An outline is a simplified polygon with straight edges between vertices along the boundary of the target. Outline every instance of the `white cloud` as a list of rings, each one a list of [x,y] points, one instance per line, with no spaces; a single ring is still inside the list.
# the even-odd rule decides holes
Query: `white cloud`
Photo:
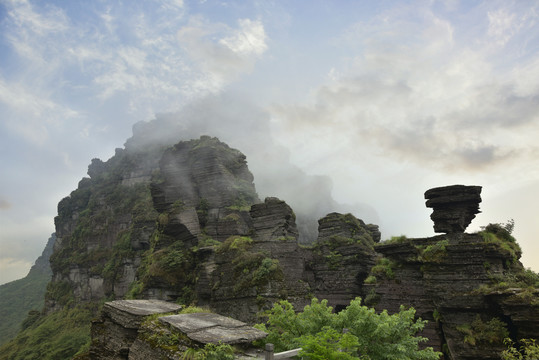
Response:
[[[503,53],[503,49],[494,58],[488,48],[472,48],[455,40],[454,27],[449,21],[438,17],[427,11],[417,11],[423,15],[413,23],[403,20],[400,13],[381,14],[375,21],[355,25],[346,35],[346,42],[355,41],[360,53],[346,70],[340,70],[339,78],[332,72],[333,80],[317,89],[308,104],[277,105],[273,109],[274,124],[284,144],[298,143],[298,133],[302,141],[310,143],[313,152],[322,155],[346,142],[351,148],[342,155],[353,157],[360,153],[413,163],[429,169],[451,171],[479,171],[498,166],[513,166],[518,158],[529,159],[529,148],[538,149],[536,142],[531,135],[539,131],[539,92],[514,92],[518,86],[532,86],[530,81],[538,69],[533,65],[519,69],[518,76],[512,71],[500,70],[496,62]],[[519,137],[522,142],[513,142],[514,137]]]
[[[508,13],[506,9],[499,9],[494,11],[490,11],[487,13],[489,22],[488,31],[488,35],[493,38],[496,43],[501,46],[505,45],[518,30],[518,25],[519,25],[516,21],[516,15],[512,13]]]
[[[44,94],[39,94],[33,93],[33,90],[23,85],[13,83],[9,84],[0,78],[0,102],[3,106],[5,115],[2,119],[6,126],[30,143],[42,145],[48,140],[50,128],[60,126],[61,119],[66,119],[78,117],[77,111],[71,109],[63,106],[46,97]]]
[[[211,24],[201,17],[192,17],[187,25],[181,28],[178,33],[178,38],[182,46],[193,61],[193,66],[202,70],[201,76],[196,83],[198,88],[202,89],[206,88],[213,92],[221,90],[227,84],[241,75],[252,71],[256,59],[264,53],[267,48],[266,41],[267,37],[261,22],[247,19],[239,20],[239,28],[234,30],[223,24]]]
[[[260,21],[253,21],[249,19],[241,19],[238,21],[239,27],[232,36],[223,38],[218,42],[226,46],[239,55],[244,56],[249,56],[253,55],[260,56],[267,50],[266,37],[263,25]]]

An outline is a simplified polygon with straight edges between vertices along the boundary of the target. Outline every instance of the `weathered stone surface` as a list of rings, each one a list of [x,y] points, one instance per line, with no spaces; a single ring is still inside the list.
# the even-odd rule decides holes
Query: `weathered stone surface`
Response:
[[[197,348],[209,343],[244,344],[249,344],[254,341],[266,337],[266,333],[235,319],[212,313],[199,313],[162,316],[153,322],[141,323],[147,316],[152,315],[178,311],[181,306],[161,301],[145,300],[124,300],[105,303],[100,318],[92,323],[92,342],[90,353],[92,359],[129,359],[133,360],[152,359],[179,359],[185,350],[192,347]],[[167,336],[178,339],[174,344],[168,343],[165,347],[155,339]]]
[[[166,316],[159,318],[159,321],[169,324],[174,328],[185,334],[192,340],[203,344],[212,343],[216,344],[220,342],[228,344],[232,344],[249,343],[267,336],[267,334],[240,321],[220,315],[211,313],[194,313],[192,314],[185,314]]]
[[[295,221],[295,215],[290,207],[284,201],[274,197],[269,197],[265,199],[264,203],[256,204],[251,207],[250,215],[253,220],[253,227],[257,234],[260,241],[276,241],[291,238],[297,239],[298,235],[297,227]]]
[[[131,347],[138,335],[140,325],[148,315],[172,312],[176,312],[182,309],[180,305],[157,300],[116,300],[118,301],[108,302],[104,304],[100,317],[92,322],[91,334],[92,338],[90,353],[92,359],[128,359]]]
[[[426,206],[434,209],[431,218],[434,222],[434,228],[435,232],[448,233],[462,233],[475,217],[475,214],[480,213],[479,208],[481,188],[480,186],[453,185],[442,187],[434,188],[425,192]]]
[[[181,142],[165,152],[160,162],[161,175],[164,181],[154,186],[160,190],[159,195],[161,201],[155,204],[159,212],[170,207],[178,200],[186,207],[198,207],[202,198],[206,201],[209,208],[221,208],[229,206],[237,206],[250,205],[259,201],[253,183],[253,177],[246,165],[245,156],[237,150],[231,148],[217,139],[203,136],[200,140]],[[243,205],[238,201],[244,201]]]
[[[319,220],[319,235],[309,265],[314,277],[314,281],[312,285],[313,291],[316,296],[328,300],[329,304],[339,310],[347,306],[351,300],[360,294],[363,283],[375,261],[376,256],[373,235],[375,239],[379,239],[380,235],[377,226],[373,225],[368,226],[361,220],[350,214],[331,213]]]
[[[116,323],[126,328],[138,328],[146,316],[153,314],[158,314],[170,312],[176,312],[182,309],[181,305],[176,304],[159,300],[115,300],[117,301],[107,302],[103,307],[103,314],[110,317]]]
[[[485,323],[495,318],[501,320],[512,334],[519,333],[519,337],[537,337],[539,327],[538,306],[511,293],[495,294],[480,291],[481,287],[492,283],[492,278],[502,278],[507,270],[507,264],[513,261],[511,255],[502,248],[487,246],[480,234],[454,234],[422,239],[409,239],[398,242],[377,245],[375,250],[389,260],[394,276],[390,278],[378,275],[376,284],[362,286],[364,299],[373,299],[373,304],[377,310],[387,309],[391,313],[398,312],[400,304],[416,308],[416,316],[429,321],[422,334],[430,339],[425,345],[441,351],[444,344],[452,359],[498,359],[503,347],[502,341],[495,343],[477,341],[475,345],[465,341],[465,333],[457,328],[464,326],[469,326],[478,315]],[[515,306],[510,305],[509,297],[515,300]]]

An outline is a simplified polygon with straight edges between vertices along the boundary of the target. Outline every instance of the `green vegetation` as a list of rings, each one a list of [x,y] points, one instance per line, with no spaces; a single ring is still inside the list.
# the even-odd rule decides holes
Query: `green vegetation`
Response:
[[[30,273],[24,278],[0,285],[0,320],[0,346],[16,336],[17,332],[21,329],[21,325],[30,311],[34,314],[43,308],[44,300],[44,296],[47,285],[51,277],[50,273],[43,273],[39,271],[30,271]]]
[[[267,283],[271,280],[283,280],[283,273],[278,260],[270,258],[260,252],[253,252],[249,251],[253,243],[253,238],[245,236],[231,236],[218,246],[217,251],[218,253],[232,252],[233,259],[232,262],[236,282],[234,286],[234,291],[237,292],[253,287],[259,288]]]
[[[529,269],[525,269],[519,264],[514,264],[503,274],[491,274],[490,277],[491,283],[482,285],[473,291],[474,294],[482,294],[484,295],[499,292],[511,291],[511,297],[516,300],[527,302],[531,305],[539,305],[539,300],[538,296],[539,290],[539,274]]]
[[[184,353],[180,359],[183,360],[231,360],[236,359],[234,355],[235,351],[233,347],[229,345],[225,344],[212,344],[210,343],[199,349],[191,348],[187,349]]]
[[[428,339],[415,335],[425,326],[426,322],[420,319],[415,321],[415,310],[402,307],[399,313],[390,315],[385,310],[378,314],[371,308],[361,305],[361,298],[355,298],[345,310],[335,314],[332,308],[327,305],[327,300],[320,301],[313,299],[310,305],[306,306],[302,312],[297,313],[288,301],[281,301],[265,313],[268,319],[266,324],[258,324],[254,326],[270,334],[259,345],[267,343],[273,343],[277,352],[301,347],[303,351],[299,354],[305,359],[403,359],[440,359],[441,353],[435,352],[430,348],[420,350],[418,344]]]
[[[366,306],[373,307],[380,301],[381,297],[376,291],[375,289],[371,289],[365,298],[364,302]]]
[[[510,220],[507,224],[497,224],[499,223],[490,224],[483,228],[479,233],[482,237],[484,242],[492,246],[509,257],[514,264],[520,257],[522,252],[520,247],[517,243],[515,239],[511,234],[514,227],[514,221]]]
[[[394,274],[394,268],[396,267],[396,263],[388,258],[382,257],[378,257],[375,266],[372,267],[370,272],[371,276],[375,277],[374,282],[376,282],[377,277],[384,277],[388,279],[394,279],[395,275]],[[368,280],[372,282],[372,279]]]
[[[387,244],[400,243],[408,242],[410,240],[404,235],[400,235],[402,236],[393,236],[389,239],[383,242],[383,244]]]
[[[370,275],[365,279],[364,283],[367,284],[375,284],[377,282],[377,278],[375,277],[376,276]]]
[[[342,254],[336,251],[330,251],[330,253],[324,257],[327,263],[330,270],[338,270],[341,264],[342,258]]]
[[[525,269],[517,260],[520,256],[520,248],[515,239],[511,234],[514,227],[514,221],[510,220],[505,224],[489,224],[479,233],[483,238],[484,242],[494,247],[509,257],[512,260],[504,264],[504,273],[498,273],[490,274],[491,283],[482,285],[472,292],[476,294],[489,294],[495,292],[500,292],[511,291],[511,299],[527,302],[531,305],[539,305],[538,292],[539,294],[539,274],[529,269]],[[484,268],[490,273],[492,266],[489,262],[484,262]]]
[[[457,330],[464,335],[464,342],[474,346],[479,343],[502,344],[503,340],[509,335],[506,324],[497,318],[493,318],[487,322],[484,322],[478,314],[471,324],[465,324],[457,326]]]
[[[539,346],[534,339],[522,339],[519,341],[520,347],[516,344],[510,339],[506,338],[503,343],[507,346],[507,349],[502,352],[501,356],[502,360],[534,360],[539,359]]]
[[[283,280],[283,273],[278,260],[269,258],[263,254],[258,252],[246,252],[240,254],[232,261],[236,282],[234,287],[234,291],[237,292],[253,287],[259,288],[260,287],[267,284],[270,280]]]
[[[125,230],[119,233],[117,242],[113,245],[112,250],[112,255],[109,251],[110,257],[103,269],[101,274],[105,280],[106,279],[114,281],[114,280],[118,280],[121,273],[119,272],[126,258],[132,258],[135,253],[132,249],[131,242],[131,231]]]
[[[89,349],[90,341],[90,329],[92,314],[96,310],[88,306],[80,305],[73,308],[65,308],[59,311],[46,315],[31,313],[25,322],[26,328],[21,331],[14,339],[0,348],[0,359],[5,360],[23,360],[32,359],[57,360],[70,359],[76,354],[85,352]]]
[[[173,314],[171,313],[165,313],[161,314],[156,314],[148,316],[142,324],[140,329],[139,336],[154,348],[158,348],[177,358],[184,359],[209,360],[230,360],[234,359],[235,350],[232,346],[224,344],[207,344],[202,347],[198,347],[184,334],[157,320],[161,317]],[[192,306],[181,310],[180,314],[203,312],[207,312],[207,310]],[[188,348],[184,351],[180,351],[180,348]]]
[[[242,236],[231,236],[224,241],[217,250],[219,252],[224,252],[233,250],[237,250],[239,252],[244,252],[250,248],[254,240],[250,237]]]
[[[447,250],[446,248],[450,242],[447,239],[438,241],[434,244],[427,245],[426,247],[419,245],[415,246],[418,251],[418,260],[422,262],[435,263],[441,263],[447,254]]]

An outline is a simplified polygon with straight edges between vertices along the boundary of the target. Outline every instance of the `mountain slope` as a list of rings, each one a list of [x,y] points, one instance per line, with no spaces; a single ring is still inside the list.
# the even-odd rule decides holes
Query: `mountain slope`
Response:
[[[0,346],[16,336],[20,329],[23,322],[27,317],[29,311],[40,311],[44,303],[44,295],[52,274],[49,263],[49,258],[52,253],[54,241],[57,237],[53,234],[49,239],[41,256],[38,258],[26,277],[4,284],[0,286]]]

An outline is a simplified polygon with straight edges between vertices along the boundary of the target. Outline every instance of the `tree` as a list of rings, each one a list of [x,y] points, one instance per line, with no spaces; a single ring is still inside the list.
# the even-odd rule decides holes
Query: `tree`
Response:
[[[419,343],[428,340],[424,337],[416,336],[417,332],[422,330],[427,322],[420,319],[415,320],[415,312],[413,308],[405,309],[402,305],[399,313],[390,315],[385,310],[377,314],[374,309],[361,305],[361,298],[354,299],[346,309],[336,314],[327,304],[327,300],[319,301],[315,297],[310,305],[306,306],[302,312],[296,313],[292,305],[287,301],[281,301],[275,304],[273,308],[265,312],[268,319],[266,324],[258,324],[256,327],[269,333],[264,342],[274,343],[276,351],[282,351],[302,347],[301,356],[308,359],[334,359],[339,360],[358,359],[367,360],[388,359],[413,360],[411,359],[432,360],[439,359],[441,353],[435,351],[431,348],[419,349]]]

